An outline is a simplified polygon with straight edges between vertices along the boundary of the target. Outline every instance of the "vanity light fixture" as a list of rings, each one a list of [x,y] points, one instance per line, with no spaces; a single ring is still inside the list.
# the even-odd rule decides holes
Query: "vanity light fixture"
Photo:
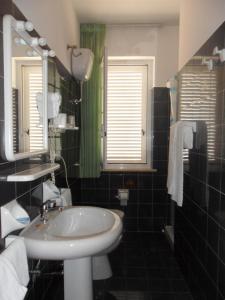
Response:
[[[51,57],[55,57],[56,55],[55,51],[53,50],[43,50],[43,56],[45,57],[49,57],[47,56]]]
[[[21,46],[19,45],[27,46],[26,42],[21,38],[15,37],[14,42],[16,45]]]
[[[40,46],[42,47],[46,45],[47,43],[47,39],[45,38],[41,38],[33,37],[31,38],[29,43],[31,47],[35,47]],[[14,42],[15,44],[19,46],[20,45],[27,46],[27,44],[25,40],[21,38],[17,37],[15,37]]]
[[[32,47],[40,45],[38,46],[45,46],[47,43],[47,39],[45,38],[40,38],[34,37],[36,38],[31,38],[31,45]]]
[[[27,32],[33,31],[34,27],[32,23],[29,21],[16,21],[15,24],[15,29],[18,31],[29,31]]]

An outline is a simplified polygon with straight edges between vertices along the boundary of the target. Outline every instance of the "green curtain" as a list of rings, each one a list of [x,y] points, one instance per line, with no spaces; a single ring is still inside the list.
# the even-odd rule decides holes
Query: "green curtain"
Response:
[[[80,161],[80,178],[94,178],[100,176],[101,168],[101,123],[102,115],[101,117],[103,92],[103,71],[102,62],[104,54],[105,38],[105,25],[99,24],[82,24],[80,30],[81,37],[80,38],[80,46],[83,48],[90,48],[94,54],[94,63],[91,78],[83,84],[83,99],[81,103],[81,128]]]

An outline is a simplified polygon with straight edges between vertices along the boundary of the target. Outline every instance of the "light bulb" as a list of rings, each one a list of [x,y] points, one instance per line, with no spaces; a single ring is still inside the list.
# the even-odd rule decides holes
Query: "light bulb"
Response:
[[[56,55],[54,50],[50,50],[48,53],[49,56],[51,57],[55,57]]]
[[[26,21],[24,25],[26,30],[29,31],[33,31],[34,27],[33,24],[29,21],[27,21],[27,23]]]
[[[47,39],[45,38],[39,38],[39,45],[41,46],[45,46],[47,43]]]

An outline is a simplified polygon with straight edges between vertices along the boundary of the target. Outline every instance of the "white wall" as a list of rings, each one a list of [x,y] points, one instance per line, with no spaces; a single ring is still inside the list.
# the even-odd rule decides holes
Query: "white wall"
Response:
[[[155,56],[157,51],[157,29],[153,27],[146,26],[130,25],[113,25],[111,26],[107,26],[106,41],[106,45],[108,49],[108,55],[111,56]]]
[[[116,26],[107,26],[106,45],[108,49],[108,56],[155,56],[156,63],[155,86],[165,86],[167,80],[177,72],[178,64],[178,26],[166,26],[158,28],[149,26],[134,25],[130,26],[120,25]]]
[[[157,86],[164,86],[168,79],[172,77],[177,73],[178,69],[178,56],[179,34],[179,27],[177,26],[166,26],[164,27],[160,27],[158,31],[158,43],[157,47],[156,66],[156,79]]]
[[[14,2],[21,11],[34,25],[37,32],[42,36],[47,38],[49,47],[55,51],[57,56],[67,69],[70,71],[70,57],[69,52],[67,49],[67,44],[75,44],[79,46],[79,31],[80,31],[78,18],[75,13],[74,8],[72,4],[72,0],[18,0],[14,0]]]
[[[180,13],[180,21],[179,44],[179,70],[190,59],[215,31],[225,20],[225,0],[181,0]]]

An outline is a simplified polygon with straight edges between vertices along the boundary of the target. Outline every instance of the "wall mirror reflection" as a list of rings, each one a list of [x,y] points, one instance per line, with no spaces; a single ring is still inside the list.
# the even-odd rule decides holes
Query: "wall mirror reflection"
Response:
[[[37,97],[42,94],[43,88],[43,72],[41,56],[34,50],[19,36],[17,32],[13,31],[12,38],[12,83],[13,117],[13,141],[14,153],[41,151],[44,147],[44,136],[41,118],[37,106]]]

